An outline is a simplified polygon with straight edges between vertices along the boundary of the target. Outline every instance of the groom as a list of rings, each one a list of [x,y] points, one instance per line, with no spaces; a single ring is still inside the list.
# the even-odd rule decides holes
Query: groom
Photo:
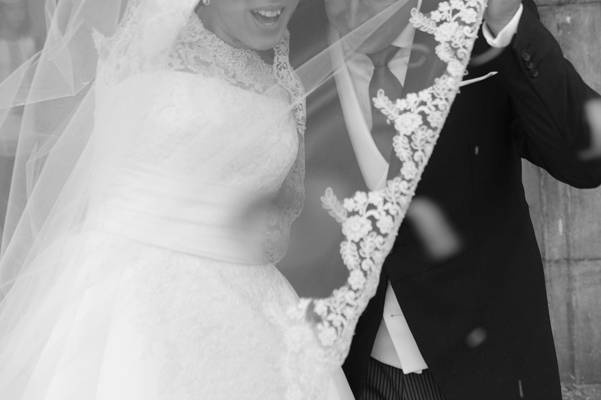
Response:
[[[441,228],[452,233],[445,251],[434,252],[423,234],[418,213],[411,211],[385,264],[379,289],[360,321],[344,370],[358,400],[497,400],[520,399],[561,400],[561,392],[553,338],[550,323],[542,263],[521,182],[521,159],[526,158],[562,181],[581,189],[601,185],[601,161],[583,161],[578,154],[590,144],[589,129],[583,117],[585,102],[599,96],[585,84],[563,55],[556,41],[541,23],[533,0],[489,0],[483,29],[475,47],[469,72],[456,99],[418,190],[414,204],[425,203],[440,216]],[[399,15],[398,25],[382,30],[364,54],[348,61],[345,69],[309,98],[307,140],[317,139],[324,154],[311,155],[343,165],[349,176],[362,176],[368,189],[378,185],[352,160],[343,160],[342,153],[366,151],[352,147],[350,135],[370,136],[382,154],[371,154],[376,159],[390,154],[390,136],[387,144],[369,100],[373,87],[411,92],[412,70],[407,68],[420,56],[411,50],[427,39],[427,35],[408,27],[406,16]],[[350,10],[374,14],[396,0],[314,0],[302,3],[291,25],[293,58],[298,65],[319,51],[307,44],[321,40],[324,49],[333,32],[340,35],[353,28]],[[351,102],[360,102],[362,113],[349,113]],[[432,9],[431,0],[411,3],[418,7]],[[363,131],[356,118],[364,118],[370,128]],[[313,171],[308,161],[307,180],[320,171]],[[379,65],[373,54],[385,54]],[[342,78],[353,85],[341,85]]]

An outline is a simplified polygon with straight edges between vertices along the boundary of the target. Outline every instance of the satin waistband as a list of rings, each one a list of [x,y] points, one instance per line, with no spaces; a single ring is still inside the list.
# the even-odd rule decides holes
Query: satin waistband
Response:
[[[97,209],[88,216],[86,224],[89,228],[119,236],[142,243],[174,251],[223,262],[254,265],[268,263],[263,253],[262,234],[259,229],[237,229],[233,227],[199,223],[198,221],[181,219],[121,208],[107,206]]]

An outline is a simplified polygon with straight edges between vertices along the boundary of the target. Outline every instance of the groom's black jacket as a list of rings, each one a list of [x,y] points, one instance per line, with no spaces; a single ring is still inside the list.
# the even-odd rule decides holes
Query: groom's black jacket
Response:
[[[492,61],[479,67],[469,68],[467,79],[498,71],[495,77],[461,88],[416,194],[431,199],[440,207],[462,240],[463,250],[449,260],[435,261],[429,257],[409,221],[403,224],[394,248],[384,266],[383,282],[390,280],[403,311],[423,355],[448,400],[497,400],[519,399],[561,400],[561,394],[557,363],[549,315],[543,267],[522,185],[522,157],[541,167],[559,180],[579,188],[592,188],[601,184],[601,163],[580,161],[578,150],[586,147],[589,141],[583,108],[585,101],[598,95],[586,85],[563,55],[556,41],[540,22],[533,1],[524,0],[525,7],[518,31],[510,46]],[[308,139],[319,137],[324,154],[331,159],[351,148],[341,149],[340,138],[347,135],[335,84],[332,80],[308,99]],[[361,390],[371,349],[382,317],[385,285],[381,286],[359,323],[345,371],[355,394]],[[293,62],[300,63],[316,51],[306,43],[326,43],[327,20],[321,0],[303,2],[291,25]],[[481,53],[488,49],[486,42],[479,37],[473,54]],[[348,174],[359,174],[357,165],[347,164]],[[328,147],[328,137],[337,137],[336,148]],[[312,174],[310,162],[307,173]]]

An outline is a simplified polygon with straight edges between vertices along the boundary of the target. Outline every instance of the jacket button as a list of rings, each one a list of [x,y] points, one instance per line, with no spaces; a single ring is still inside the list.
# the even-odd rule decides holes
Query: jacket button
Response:
[[[535,69],[531,70],[530,74],[531,78],[537,78],[539,75],[539,71]]]
[[[524,62],[529,62],[532,58],[530,53],[524,50],[524,51],[521,52],[521,57]]]
[[[535,64],[531,61],[526,64],[526,68],[531,71],[533,71],[535,68]]]

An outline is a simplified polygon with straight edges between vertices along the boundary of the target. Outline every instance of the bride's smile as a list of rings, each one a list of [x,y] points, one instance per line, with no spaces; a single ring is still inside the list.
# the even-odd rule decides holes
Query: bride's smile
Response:
[[[199,4],[197,11],[205,26],[226,42],[233,46],[261,51],[271,49],[280,41],[286,30],[288,23],[300,0],[250,0],[246,1],[236,0],[213,0],[211,1],[204,1]]]
[[[286,8],[280,7],[262,7],[250,11],[253,16],[254,16],[258,23],[266,27],[276,27],[285,9]]]

